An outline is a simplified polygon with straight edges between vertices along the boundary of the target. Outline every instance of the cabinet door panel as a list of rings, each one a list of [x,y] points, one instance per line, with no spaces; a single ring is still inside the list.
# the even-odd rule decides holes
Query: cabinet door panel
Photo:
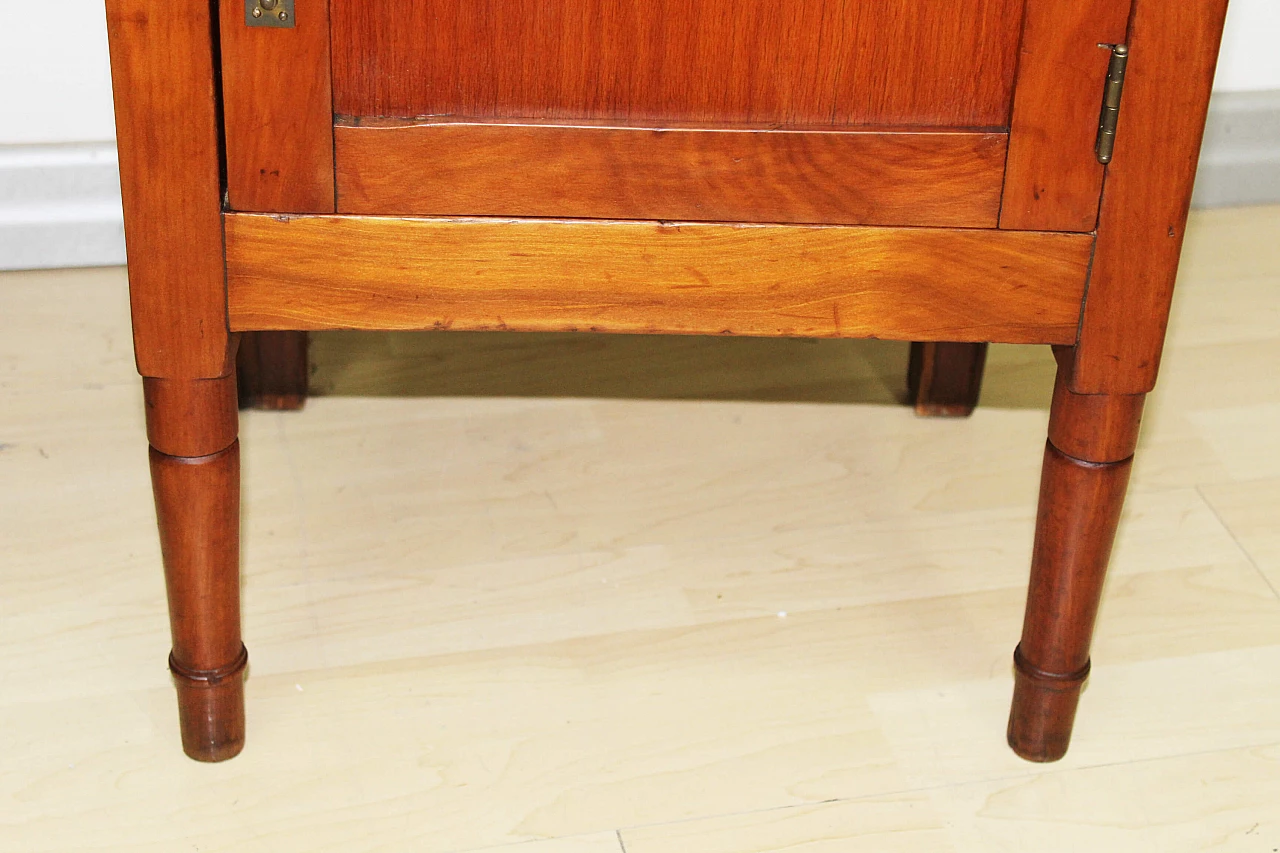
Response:
[[[625,127],[368,119],[335,127],[338,212],[376,215],[503,216],[979,227],[996,227],[1007,147],[1004,133],[926,131],[918,132],[663,129]]]
[[[1024,0],[543,0],[332,0],[334,97],[337,113],[358,116],[452,116],[466,118],[600,119],[637,122],[765,123],[837,126],[873,124],[1007,127]]]

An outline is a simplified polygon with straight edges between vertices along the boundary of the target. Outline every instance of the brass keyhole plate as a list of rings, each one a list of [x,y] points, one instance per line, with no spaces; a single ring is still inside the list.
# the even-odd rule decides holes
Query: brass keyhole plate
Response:
[[[291,28],[295,27],[294,6],[294,0],[245,0],[245,21],[248,26],[261,27]]]

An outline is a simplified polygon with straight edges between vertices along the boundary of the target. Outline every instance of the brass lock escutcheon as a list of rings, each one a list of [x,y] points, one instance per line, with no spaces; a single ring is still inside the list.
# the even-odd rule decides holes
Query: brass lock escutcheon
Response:
[[[291,28],[295,26],[294,11],[294,0],[245,0],[245,21],[248,26],[261,27]]]

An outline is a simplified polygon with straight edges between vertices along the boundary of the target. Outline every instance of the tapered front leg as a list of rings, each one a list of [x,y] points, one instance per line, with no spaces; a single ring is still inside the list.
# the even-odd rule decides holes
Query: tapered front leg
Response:
[[[177,688],[183,751],[200,761],[221,761],[239,754],[244,742],[243,672],[248,658],[241,641],[239,582],[239,454],[235,379],[231,375],[211,380],[144,379],[151,471],[164,567],[173,645],[169,663]]]
[[[1015,651],[1015,688],[1007,741],[1017,754],[1031,761],[1053,761],[1063,757],[1068,747],[1080,693],[1089,672],[1091,640],[1101,592],[1130,473],[1144,395],[1080,395],[1069,391],[1072,350],[1059,351],[1059,366],[1043,467],[1030,583],[1021,641]]]

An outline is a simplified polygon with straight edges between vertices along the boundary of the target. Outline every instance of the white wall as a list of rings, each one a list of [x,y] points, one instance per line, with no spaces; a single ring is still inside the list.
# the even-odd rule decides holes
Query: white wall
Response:
[[[1230,0],[1227,23],[1215,85],[1217,91],[1247,91],[1280,90],[1280,2],[1276,0]]]
[[[103,0],[61,0],[53,4],[36,0],[0,0],[0,270],[65,266],[120,264],[124,261],[123,226],[116,159]]]
[[[104,141],[114,139],[103,0],[0,0],[0,145],[84,141]],[[1280,90],[1280,0],[1231,0],[1227,31],[1216,88],[1223,91]],[[179,14],[181,5],[161,5]]]
[[[114,132],[103,0],[0,0],[0,145],[113,140]],[[180,12],[180,4],[165,7],[175,14]]]

